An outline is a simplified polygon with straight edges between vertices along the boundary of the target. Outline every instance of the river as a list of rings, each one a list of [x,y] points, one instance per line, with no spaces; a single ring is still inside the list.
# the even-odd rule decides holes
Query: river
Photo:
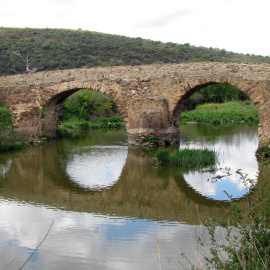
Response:
[[[29,147],[25,150],[0,154],[0,270],[25,269],[53,270],[66,269],[137,269],[181,269],[181,263],[186,264],[185,255],[193,262],[198,261],[197,243],[196,238],[202,231],[200,219],[207,216],[222,217],[229,200],[224,190],[244,204],[247,189],[241,180],[238,169],[254,178],[259,170],[255,154],[258,144],[258,131],[256,126],[235,125],[227,127],[215,127],[210,125],[190,123],[180,127],[181,139],[177,148],[203,148],[214,149],[218,154],[217,168],[223,168],[213,174],[199,170],[174,167],[159,166],[154,158],[155,148],[143,148],[128,146],[126,130],[85,132],[70,139],[63,139]],[[218,175],[225,175],[220,180],[214,177]]]

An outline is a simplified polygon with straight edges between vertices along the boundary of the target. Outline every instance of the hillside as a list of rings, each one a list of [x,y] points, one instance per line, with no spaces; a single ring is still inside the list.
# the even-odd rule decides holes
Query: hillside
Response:
[[[0,75],[20,73],[24,73],[26,69],[25,66],[28,58],[30,68],[37,67],[41,67],[45,70],[64,69],[86,67],[124,65],[136,65],[158,63],[177,63],[195,61],[239,62],[252,63],[270,63],[270,57],[257,56],[246,54],[239,54],[213,48],[197,47],[186,44],[164,43],[157,41],[146,40],[141,38],[130,38],[122,36],[106,34],[88,31],[76,30],[52,29],[10,28],[0,27]]]

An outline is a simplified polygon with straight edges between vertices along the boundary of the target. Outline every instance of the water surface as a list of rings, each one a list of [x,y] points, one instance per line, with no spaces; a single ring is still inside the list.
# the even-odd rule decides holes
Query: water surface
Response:
[[[197,261],[195,250],[197,246],[196,237],[201,231],[199,218],[210,215],[220,217],[224,215],[224,207],[228,206],[228,198],[224,196],[224,189],[239,199],[239,204],[244,206],[246,190],[235,172],[239,168],[254,176],[259,168],[254,154],[258,143],[257,127],[234,126],[225,128],[218,128],[195,124],[181,125],[181,137],[180,148],[191,147],[216,149],[219,153],[218,167],[231,167],[232,176],[216,181],[211,181],[215,175],[199,171],[172,167],[158,166],[154,157],[155,148],[145,149],[127,146],[127,136],[125,131],[96,132],[87,132],[81,137],[56,141],[43,145],[32,146],[22,151],[0,154],[0,269],[19,269],[42,241],[52,225],[48,235],[42,244],[23,268],[24,269],[159,269],[157,249],[157,240],[160,250],[162,269],[179,269],[179,261],[186,262],[180,255],[184,252],[192,260]]]

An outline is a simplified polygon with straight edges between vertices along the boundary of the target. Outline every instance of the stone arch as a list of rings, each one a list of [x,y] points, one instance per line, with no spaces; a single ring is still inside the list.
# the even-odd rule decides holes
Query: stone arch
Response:
[[[67,90],[62,91],[51,97],[45,104],[41,111],[42,131],[42,135],[45,136],[52,137],[52,138],[56,137],[56,131],[58,116],[61,107],[64,102],[68,97],[77,92],[83,89],[86,89],[95,91],[107,96],[116,103],[118,109],[121,115],[123,115],[123,111],[120,110],[117,104],[114,99],[115,99],[115,96],[111,94],[107,94],[106,91],[102,91],[93,89],[92,87],[90,88],[86,88],[82,87],[84,88],[75,88]],[[127,119],[123,117],[126,125],[127,123]]]
[[[259,135],[260,142],[270,142],[270,64],[249,64],[204,62],[198,63],[164,64],[159,65],[103,67],[40,72],[29,74],[0,77],[0,97],[11,111],[14,118],[14,130],[29,137],[38,137],[44,134],[44,124],[42,132],[42,120],[40,116],[46,106],[60,102],[62,92],[84,89],[92,89],[111,97],[117,105],[124,119],[128,133],[128,141],[132,144],[142,144],[146,137],[153,134],[157,135],[159,145],[167,142],[176,143],[179,138],[178,130],[174,125],[174,118],[181,110],[181,102],[191,94],[203,85],[219,82],[234,85],[251,97],[258,109],[260,118]]]
[[[183,110],[183,107],[186,101],[195,93],[206,86],[213,85],[217,83],[221,83],[233,85],[250,97],[256,107],[258,111],[260,121],[259,126],[259,143],[261,144],[266,141],[264,135],[269,133],[269,130],[266,132],[267,127],[264,125],[266,121],[265,120],[270,118],[270,113],[265,114],[265,107],[269,107],[270,103],[269,98],[270,98],[269,89],[263,83],[245,80],[241,78],[223,77],[218,77],[216,78],[212,78],[212,80],[202,82],[199,80],[187,89],[183,95],[181,95],[177,101],[175,106],[172,111],[172,116],[171,125],[175,126],[175,127],[179,128],[179,118]],[[265,98],[263,102],[262,98],[263,92],[265,95]],[[270,137],[268,134],[268,141]]]

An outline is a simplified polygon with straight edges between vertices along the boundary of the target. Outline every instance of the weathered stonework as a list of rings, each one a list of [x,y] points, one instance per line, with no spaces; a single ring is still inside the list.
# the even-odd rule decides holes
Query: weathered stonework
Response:
[[[13,118],[14,128],[17,132],[35,137],[44,135],[54,137],[56,133],[56,124],[60,107],[63,102],[68,96],[81,89],[87,88],[100,92],[110,97],[117,105],[126,124],[130,144],[142,144],[147,136],[155,134],[160,144],[171,144],[179,141],[178,119],[185,101],[195,92],[207,85],[219,82],[234,85],[251,97],[258,109],[260,118],[259,131],[259,138],[260,144],[270,142],[270,64],[264,64],[207,63],[195,63],[137,66],[124,66],[97,68],[65,70],[0,77],[0,98],[7,106]]]

